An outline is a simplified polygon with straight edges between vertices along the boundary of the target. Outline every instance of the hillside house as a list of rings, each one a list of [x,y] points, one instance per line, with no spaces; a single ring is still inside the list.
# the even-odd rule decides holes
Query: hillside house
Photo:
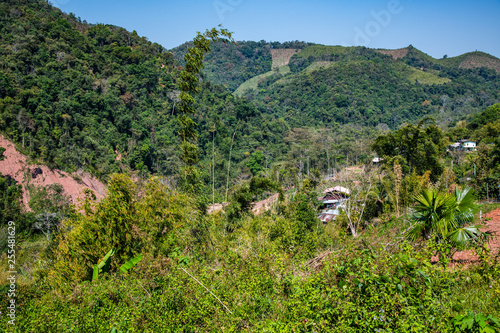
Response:
[[[461,141],[460,150],[465,151],[476,151],[476,142],[467,140],[462,142]]]
[[[339,186],[334,186],[336,187],[329,188],[323,191],[324,196],[317,199],[321,201],[319,219],[325,224],[334,219],[340,214],[340,208],[345,208],[345,201],[349,198],[350,190],[346,188]]]
[[[449,149],[451,150],[458,151],[476,151],[476,142],[468,140],[461,140],[459,141],[449,145]]]

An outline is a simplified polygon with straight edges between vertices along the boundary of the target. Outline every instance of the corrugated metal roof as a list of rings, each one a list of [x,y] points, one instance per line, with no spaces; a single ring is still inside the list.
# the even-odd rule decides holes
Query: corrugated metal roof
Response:
[[[340,186],[334,186],[336,187],[328,188],[322,192],[326,194],[329,193],[333,193],[335,192],[344,193],[348,195],[350,195],[350,190],[344,187]]]

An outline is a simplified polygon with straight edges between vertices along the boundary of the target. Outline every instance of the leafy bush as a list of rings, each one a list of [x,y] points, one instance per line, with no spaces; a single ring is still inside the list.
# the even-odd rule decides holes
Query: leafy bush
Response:
[[[481,314],[468,313],[467,315],[460,315],[456,316],[453,320],[453,324],[455,329],[453,332],[457,332],[470,333],[474,332],[487,333],[492,333],[500,331],[500,321],[496,318],[490,315],[489,316],[485,316]]]

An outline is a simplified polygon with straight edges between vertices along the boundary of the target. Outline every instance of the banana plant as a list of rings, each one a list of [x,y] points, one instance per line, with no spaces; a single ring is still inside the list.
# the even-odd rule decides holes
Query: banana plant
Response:
[[[110,262],[110,258],[115,254],[115,250],[111,249],[102,259],[100,259],[98,263],[94,265],[93,272],[92,281],[98,280],[99,273],[105,273],[109,272]],[[131,259],[119,267],[119,271],[122,273],[126,273],[130,268],[134,267],[137,263],[141,261],[144,255],[142,254],[138,256]]]
[[[109,270],[110,265],[110,261],[109,259],[114,255],[115,251],[114,249],[111,249],[103,258],[99,260],[97,264],[94,265],[92,281],[98,280],[99,271],[100,272],[108,272]]]
[[[137,264],[138,262],[142,260],[143,256],[143,254],[140,255],[131,259],[124,264],[120,266],[119,270],[121,273],[125,273],[131,268]]]

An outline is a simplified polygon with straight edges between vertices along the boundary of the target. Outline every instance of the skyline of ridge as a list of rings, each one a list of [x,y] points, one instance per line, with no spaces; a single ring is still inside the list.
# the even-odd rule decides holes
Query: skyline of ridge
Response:
[[[500,33],[500,21],[495,18],[500,11],[500,1],[488,0],[481,2],[444,0],[439,2],[403,0],[373,1],[364,0],[353,2],[314,0],[307,2],[303,0],[265,2],[261,0],[189,0],[181,2],[146,0],[139,5],[131,0],[118,1],[76,0],[54,0],[53,5],[90,23],[112,24],[123,27],[130,31],[136,30],[138,34],[171,49],[193,39],[196,33],[220,25],[233,32],[235,40],[281,42],[296,40],[326,45],[365,46],[370,48],[399,49],[411,45],[436,59],[445,56],[452,57],[470,52],[481,51],[500,58]]]

